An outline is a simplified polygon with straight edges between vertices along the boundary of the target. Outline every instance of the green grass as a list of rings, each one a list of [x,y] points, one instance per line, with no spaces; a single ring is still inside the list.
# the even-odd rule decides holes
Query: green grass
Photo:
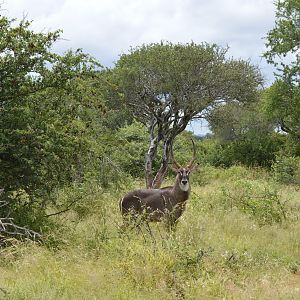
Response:
[[[202,182],[198,176],[186,211],[179,221],[176,232],[169,234],[162,224],[151,224],[150,228],[144,227],[139,231],[131,231],[121,234],[119,228],[122,222],[118,206],[118,201],[123,192],[104,192],[100,189],[95,189],[95,193],[86,197],[74,210],[54,218],[56,226],[47,233],[44,245],[14,242],[11,246],[0,251],[0,287],[5,289],[6,293],[0,292],[0,299],[243,299],[300,299],[300,193],[299,188],[292,186],[276,185],[276,195],[284,206],[287,218],[280,222],[275,221],[263,226],[259,218],[260,214],[250,213],[239,206],[238,197],[250,185],[255,196],[266,191],[266,196],[275,185],[263,170],[249,170],[238,166],[227,170],[204,170]],[[230,190],[236,201],[228,208],[224,203],[224,189]],[[243,183],[236,188],[236,184],[239,180]],[[266,207],[258,205],[257,210]],[[61,193],[60,197],[69,197]]]

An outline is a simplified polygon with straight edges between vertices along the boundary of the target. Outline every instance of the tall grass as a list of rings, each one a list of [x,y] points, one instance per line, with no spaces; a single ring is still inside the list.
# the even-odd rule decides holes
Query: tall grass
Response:
[[[261,222],[260,218],[241,208],[243,203],[251,198],[251,193],[262,201],[274,201],[268,196],[273,192],[274,184],[263,171],[234,167],[228,170],[213,169],[205,175],[206,169],[202,174],[205,179],[195,177],[192,195],[187,206],[187,210],[181,218],[175,232],[169,233],[162,224],[155,224],[124,232],[120,232],[121,218],[118,206],[118,200],[125,191],[110,192],[94,187],[94,192],[83,198],[74,209],[62,215],[53,216],[54,227],[46,234],[44,244],[22,243],[13,243],[12,246],[1,250],[0,274],[0,298],[9,299],[300,299],[300,225],[297,221],[300,214],[300,191],[295,187],[278,186],[276,190],[276,201],[282,204],[287,217],[279,222]],[[60,199],[77,196],[69,191],[64,191],[59,194]],[[258,209],[272,210],[272,205],[265,206],[258,203]],[[225,203],[234,199],[229,208]]]

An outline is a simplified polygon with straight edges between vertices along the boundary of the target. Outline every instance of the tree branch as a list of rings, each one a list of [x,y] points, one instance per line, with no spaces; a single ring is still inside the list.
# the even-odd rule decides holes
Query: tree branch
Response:
[[[14,218],[0,218],[0,238],[5,240],[7,236],[15,236],[21,238],[28,238],[33,240],[37,240],[41,239],[41,235],[38,233],[32,230],[25,227],[17,226],[19,225],[14,224],[13,219]]]

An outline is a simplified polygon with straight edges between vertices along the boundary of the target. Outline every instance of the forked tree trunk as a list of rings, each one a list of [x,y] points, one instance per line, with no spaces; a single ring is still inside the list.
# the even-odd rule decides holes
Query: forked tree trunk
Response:
[[[158,140],[156,138],[152,141],[147,154],[146,156],[145,175],[146,182],[146,186],[148,189],[155,188],[160,188],[161,185],[167,173],[168,169],[168,165],[170,157],[171,149],[173,141],[174,140],[170,138],[165,140],[164,139],[163,150],[163,154],[160,167],[156,174],[154,178],[153,177],[152,170],[153,162],[155,155],[157,151],[158,144]]]
[[[174,139],[180,133],[187,127],[188,121],[192,118],[188,117],[182,117],[179,123],[177,116],[174,120],[172,129],[169,127],[165,128],[164,124],[160,123],[156,120],[153,120],[148,128],[148,130],[150,137],[150,146],[146,155],[145,172],[146,189],[160,188],[161,185],[167,173],[169,160],[171,155],[171,151]],[[158,145],[161,140],[163,140],[163,154],[160,167],[156,174],[153,179],[153,162],[157,152]]]
[[[166,175],[168,170],[168,166],[171,150],[173,140],[169,139],[168,139],[164,141],[163,155],[160,168],[159,169],[155,177],[152,182],[152,188],[160,188],[161,185]]]

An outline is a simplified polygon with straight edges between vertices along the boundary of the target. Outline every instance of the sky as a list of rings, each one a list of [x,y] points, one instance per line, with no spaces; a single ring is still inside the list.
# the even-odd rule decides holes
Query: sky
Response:
[[[127,52],[130,48],[147,43],[169,41],[174,43],[201,42],[215,43],[224,47],[229,47],[228,56],[248,60],[259,66],[265,78],[266,86],[272,82],[274,69],[262,58],[262,54],[265,49],[264,38],[269,30],[274,27],[275,19],[275,7],[272,0],[135,0],[2,0],[0,14],[13,18],[22,19],[25,15],[29,20],[33,20],[32,27],[35,31],[45,32],[63,29],[62,39],[55,44],[53,50],[60,53],[70,48],[74,49],[81,48],[95,57],[106,67],[112,67],[120,55]],[[207,124],[198,122],[188,128],[197,132],[207,132]]]

